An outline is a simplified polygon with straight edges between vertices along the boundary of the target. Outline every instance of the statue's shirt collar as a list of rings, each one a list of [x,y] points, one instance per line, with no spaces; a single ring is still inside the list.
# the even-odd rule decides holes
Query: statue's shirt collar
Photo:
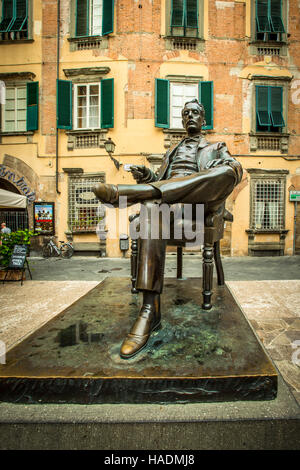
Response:
[[[208,143],[205,138],[201,135],[198,135],[194,137],[192,136],[187,136],[179,143],[188,142],[197,142],[198,146],[198,148],[202,148],[208,145]]]

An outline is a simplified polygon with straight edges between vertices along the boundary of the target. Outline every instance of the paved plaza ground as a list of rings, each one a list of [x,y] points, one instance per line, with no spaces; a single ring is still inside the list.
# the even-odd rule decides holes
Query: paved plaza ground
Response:
[[[290,389],[296,399],[300,404],[300,256],[293,257],[233,258],[223,258],[223,263],[226,282]],[[0,338],[5,344],[8,350],[65,309],[108,276],[117,277],[130,277],[130,260],[123,258],[117,259],[75,256],[68,260],[57,258],[46,259],[40,258],[28,258],[33,280],[27,278],[22,287],[20,282],[0,284],[1,301],[0,310]],[[186,277],[201,277],[202,261],[199,255],[185,254],[183,262],[183,272]],[[168,254],[165,272],[166,277],[176,277],[176,255]],[[199,281],[199,291],[201,286]]]

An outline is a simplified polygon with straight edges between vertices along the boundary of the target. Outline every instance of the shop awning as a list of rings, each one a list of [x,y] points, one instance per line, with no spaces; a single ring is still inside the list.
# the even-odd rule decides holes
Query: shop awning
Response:
[[[2,189],[0,189],[0,208],[26,208],[27,206],[27,200],[26,196],[25,196],[18,194]]]

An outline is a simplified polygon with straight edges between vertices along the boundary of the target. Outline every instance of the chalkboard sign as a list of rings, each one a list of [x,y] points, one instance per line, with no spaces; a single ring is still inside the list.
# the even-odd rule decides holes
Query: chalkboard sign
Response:
[[[25,245],[14,245],[13,253],[12,254],[9,263],[8,269],[23,269],[26,260],[27,252],[27,246]]]

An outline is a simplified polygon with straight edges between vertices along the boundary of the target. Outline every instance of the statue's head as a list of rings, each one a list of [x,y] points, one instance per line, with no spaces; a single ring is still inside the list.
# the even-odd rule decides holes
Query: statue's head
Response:
[[[183,126],[189,134],[195,134],[201,132],[202,126],[206,125],[205,118],[205,112],[204,107],[197,99],[193,99],[192,101],[186,102],[182,111],[182,122]]]

